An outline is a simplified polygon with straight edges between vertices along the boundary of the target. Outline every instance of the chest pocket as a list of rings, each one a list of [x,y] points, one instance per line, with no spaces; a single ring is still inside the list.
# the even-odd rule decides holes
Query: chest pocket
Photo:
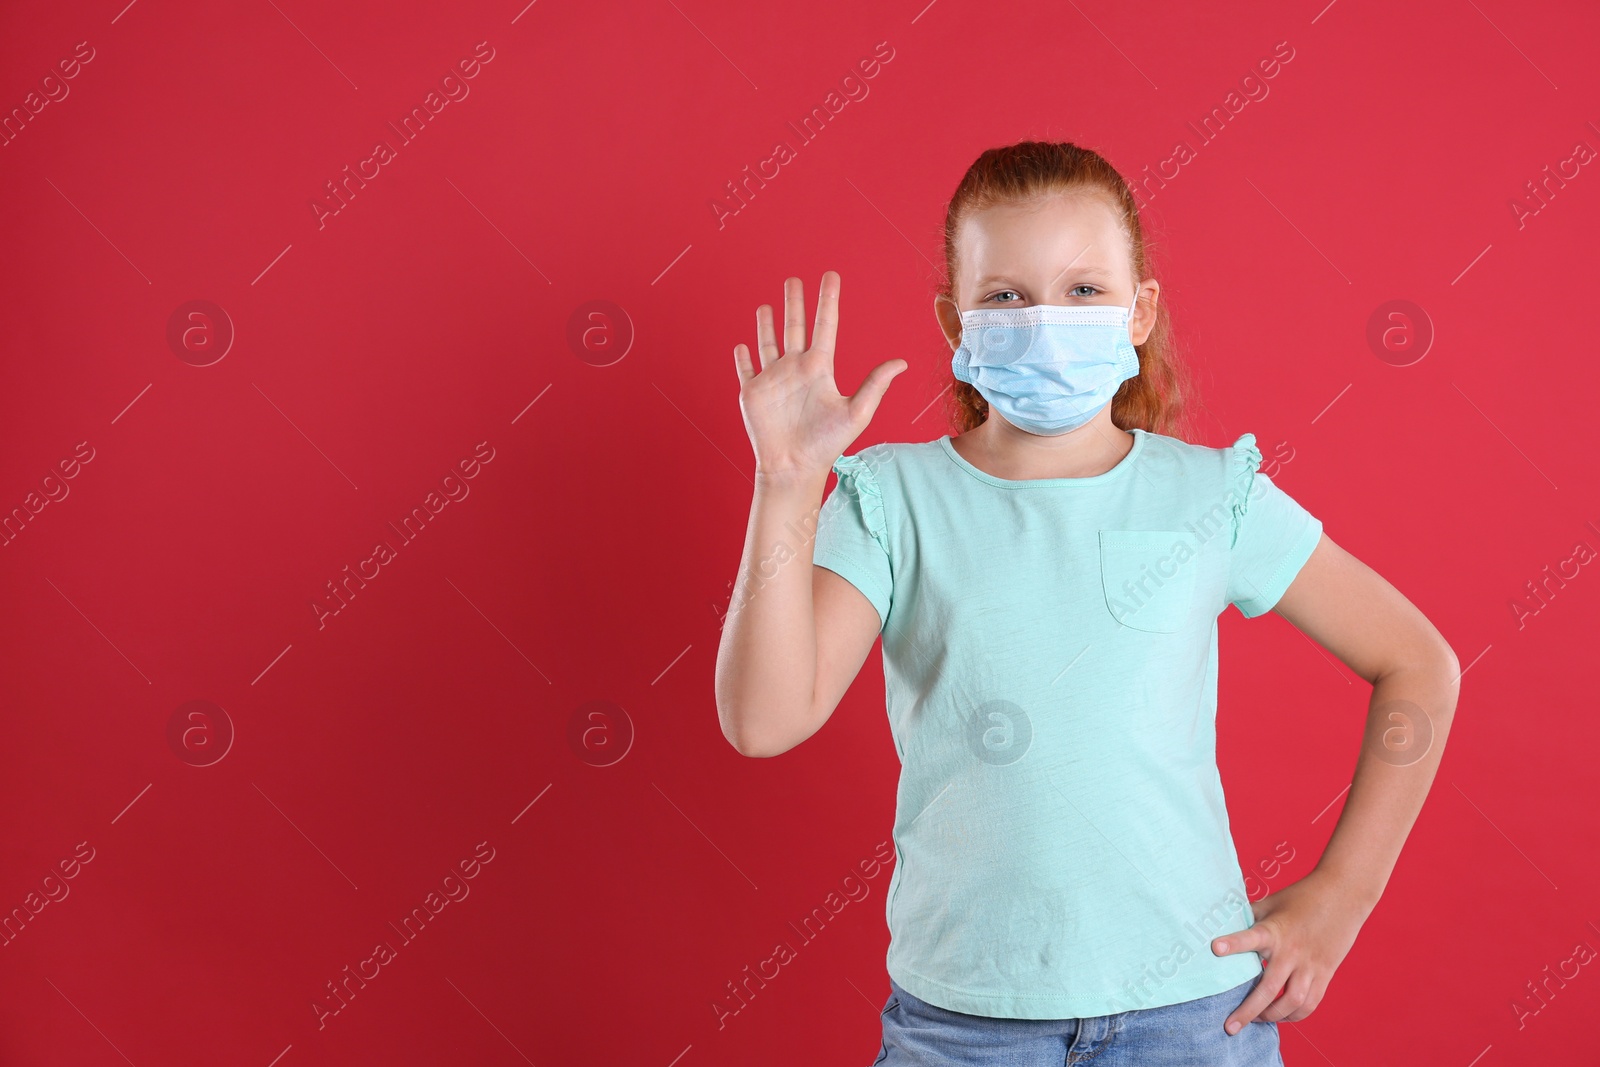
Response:
[[[1119,625],[1147,632],[1174,633],[1182,629],[1189,619],[1194,601],[1200,559],[1189,534],[1178,531],[1100,531],[1099,540],[1102,587],[1107,609]]]

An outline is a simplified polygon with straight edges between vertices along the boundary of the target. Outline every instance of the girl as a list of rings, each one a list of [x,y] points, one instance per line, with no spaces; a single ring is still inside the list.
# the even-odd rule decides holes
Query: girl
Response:
[[[1026,142],[983,152],[958,185],[944,223],[948,286],[933,303],[952,353],[954,436],[843,452],[865,428],[904,358],[878,364],[852,397],[841,396],[832,377],[840,276],[825,272],[809,348],[799,279],[785,281],[784,351],[779,355],[770,305],[757,308],[759,373],[743,343],[734,348],[743,418],[756,456],[755,492],[734,601],[725,619],[716,672],[716,704],[725,738],[745,756],[777,756],[814,734],[830,716],[881,633],[890,731],[902,765],[893,835],[897,859],[887,897],[889,994],[877,1064],[1281,1065],[1277,1024],[1311,1015],[1382,891],[1435,774],[1458,696],[1459,665],[1445,639],[1402,594],[1324,535],[1322,523],[1271,481],[1251,433],[1220,449],[1174,437],[1188,389],[1169,343],[1136,204],[1123,178],[1097,153],[1069,144]],[[1251,903],[1233,845],[1215,757],[1217,617],[1232,603],[1248,618],[1274,610],[1372,684],[1366,736],[1340,820],[1320,861],[1303,879]],[[811,550],[786,540],[818,519]],[[830,468],[839,482],[818,509]]]

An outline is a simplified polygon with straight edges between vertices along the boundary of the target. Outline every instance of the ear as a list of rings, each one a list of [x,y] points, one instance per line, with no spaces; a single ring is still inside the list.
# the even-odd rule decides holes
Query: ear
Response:
[[[1147,279],[1140,283],[1138,298],[1130,324],[1130,336],[1132,343],[1136,345],[1143,344],[1150,334],[1156,321],[1160,287],[1159,282],[1154,279]]]
[[[942,294],[937,294],[934,301],[934,309],[937,321],[953,353],[959,347],[961,335],[960,309],[947,297]]]

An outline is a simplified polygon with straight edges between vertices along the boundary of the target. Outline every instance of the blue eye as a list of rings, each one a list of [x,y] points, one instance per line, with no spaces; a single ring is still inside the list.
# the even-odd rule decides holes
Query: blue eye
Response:
[[[1083,298],[1090,298],[1103,292],[1097,287],[1087,283],[1083,283],[1068,290],[1069,294]],[[1023,298],[1013,290],[1003,290],[985,298],[985,302],[991,301],[1001,303],[1017,302]],[[1015,298],[1008,300],[1000,298],[1008,295]]]

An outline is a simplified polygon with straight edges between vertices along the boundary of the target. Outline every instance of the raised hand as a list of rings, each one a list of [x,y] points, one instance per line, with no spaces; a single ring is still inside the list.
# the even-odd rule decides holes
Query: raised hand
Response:
[[[806,476],[823,474],[868,425],[891,380],[909,366],[905,359],[892,359],[873,367],[854,396],[844,397],[834,379],[834,351],[841,277],[832,270],[823,273],[811,345],[806,347],[802,282],[794,276],[785,280],[784,348],[781,356],[776,342],[771,304],[757,308],[758,344],[761,361],[760,371],[754,368],[746,344],[735,345],[734,354],[741,385],[739,400],[744,422],[755,452],[758,473]]]

